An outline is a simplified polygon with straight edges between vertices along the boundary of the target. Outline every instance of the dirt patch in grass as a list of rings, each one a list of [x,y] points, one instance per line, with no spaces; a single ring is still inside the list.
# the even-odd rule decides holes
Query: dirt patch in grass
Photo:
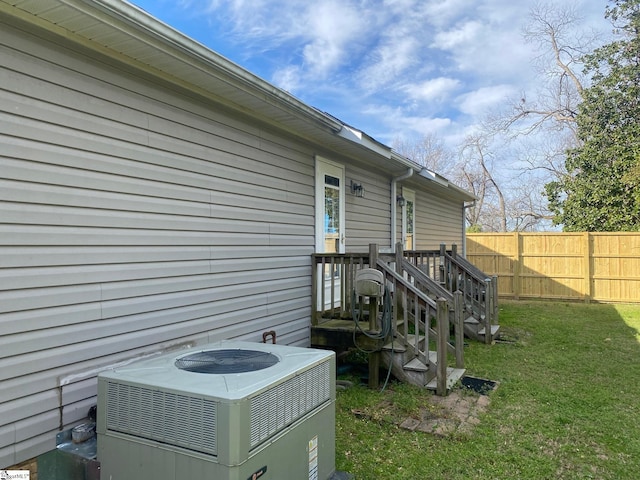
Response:
[[[490,396],[483,394],[478,394],[463,387],[453,389],[446,397],[429,394],[420,397],[420,401],[409,410],[398,401],[400,396],[391,391],[384,400],[372,408],[352,409],[352,414],[358,417],[382,423],[394,424],[401,428],[412,431],[417,431],[442,436],[451,436],[470,433],[473,428],[480,423],[480,417],[488,408],[490,401]]]

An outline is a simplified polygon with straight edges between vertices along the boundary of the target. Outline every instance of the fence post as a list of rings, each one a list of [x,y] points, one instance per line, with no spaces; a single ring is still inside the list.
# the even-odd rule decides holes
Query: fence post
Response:
[[[456,368],[464,368],[464,300],[462,291],[457,290],[454,294],[454,318],[455,346]]]
[[[513,279],[514,299],[518,301],[520,296],[521,290],[521,271],[522,254],[520,236],[518,232],[514,232],[515,256],[515,260],[513,270]]]
[[[592,271],[591,266],[591,234],[588,232],[584,232],[584,265],[583,269],[584,275],[584,299],[585,303],[589,303],[592,297],[591,284]]]
[[[447,343],[449,333],[448,310],[447,301],[443,298],[439,298],[437,301],[437,310],[436,319],[438,336],[437,343],[437,375],[436,394],[440,396],[445,396],[447,392]]]

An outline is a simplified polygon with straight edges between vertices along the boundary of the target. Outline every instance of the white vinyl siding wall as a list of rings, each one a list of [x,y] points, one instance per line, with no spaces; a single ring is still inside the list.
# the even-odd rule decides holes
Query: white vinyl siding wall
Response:
[[[0,469],[55,448],[55,433],[85,417],[96,393],[95,373],[102,367],[162,349],[235,337],[258,341],[265,330],[276,329],[279,343],[308,345],[310,313],[310,255],[314,249],[314,151],[262,126],[231,115],[202,99],[138,77],[134,71],[101,58],[72,51],[48,38],[44,41],[14,28],[0,16],[0,384]]]

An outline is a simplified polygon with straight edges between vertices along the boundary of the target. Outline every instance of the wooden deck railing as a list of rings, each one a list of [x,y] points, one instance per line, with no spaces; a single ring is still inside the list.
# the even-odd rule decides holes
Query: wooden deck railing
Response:
[[[414,352],[415,357],[428,366],[430,347],[434,346],[437,353],[437,364],[439,369],[443,369],[438,375],[439,380],[441,374],[446,378],[447,358],[449,353],[454,355],[456,368],[463,368],[464,364],[463,347],[464,343],[463,320],[463,315],[455,315],[455,302],[457,298],[460,303],[461,296],[450,295],[449,299],[441,297],[433,299],[412,281],[413,277],[408,276],[406,270],[396,264],[396,272],[384,259],[377,259],[376,267],[384,273],[387,286],[392,291],[395,304],[393,333],[396,341],[400,341],[403,346],[410,346]],[[453,337],[450,328],[453,322]],[[459,313],[463,311],[458,307]]]
[[[445,277],[449,283],[447,288],[460,290],[463,294],[465,304],[472,314],[478,317],[484,326],[486,332],[491,332],[491,325],[498,325],[498,294],[497,277],[489,277],[464,258],[457,254],[455,244],[450,252],[445,251],[442,245],[440,253],[444,252],[444,263]],[[485,338],[486,343],[491,343],[493,337],[488,333]]]
[[[404,251],[403,255],[405,260],[431,279],[440,289],[433,285],[424,285],[423,289],[427,289],[437,296],[445,298],[451,302],[452,292],[461,291],[463,299],[462,307],[465,311],[464,318],[472,316],[483,325],[485,343],[491,343],[493,339],[492,327],[498,325],[498,277],[488,277],[480,270],[463,257],[458,255],[456,245],[452,246],[450,251],[442,244],[439,251],[429,250],[420,250]],[[411,274],[412,270],[405,266],[405,270]],[[400,250],[403,244],[399,244],[395,247]],[[419,275],[413,275],[414,279],[419,279]]]
[[[351,292],[354,286],[356,272],[360,269],[369,268],[369,254],[353,253],[355,254],[312,254],[312,265],[313,269],[312,282],[312,325],[319,325],[323,320],[335,318],[351,318]]]
[[[377,247],[372,245],[369,252],[364,254],[313,254],[312,304],[313,308],[312,325],[316,326],[335,318],[351,318],[352,293],[357,270],[368,268],[375,268],[383,272],[387,288],[393,301],[391,333],[388,342],[398,342],[404,347],[409,347],[416,359],[426,365],[430,362],[429,353],[435,348],[437,359],[437,390],[443,392],[446,388],[448,355],[455,357],[456,368],[463,368],[464,360],[463,352],[464,338],[462,295],[448,292],[402,256],[402,250],[397,254],[378,254]]]
[[[404,257],[421,271],[440,284],[445,291],[450,292],[461,291],[463,298],[463,305],[468,313],[478,319],[483,325],[485,332],[491,332],[491,326],[498,323],[497,281],[497,277],[488,277],[481,271],[463,257],[457,254],[457,249],[454,244],[451,250],[447,251],[445,246],[441,245],[440,251],[404,251]],[[491,343],[493,337],[489,334],[485,334],[484,338],[487,343]]]

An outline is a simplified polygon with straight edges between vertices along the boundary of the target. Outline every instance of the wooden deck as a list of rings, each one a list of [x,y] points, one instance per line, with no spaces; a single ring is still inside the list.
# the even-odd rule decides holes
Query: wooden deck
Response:
[[[371,244],[368,252],[359,254],[313,254],[311,345],[318,348],[329,348],[339,352],[357,349],[369,353],[369,385],[374,388],[378,386],[380,364],[385,363],[396,378],[427,388],[435,388],[438,395],[445,395],[464,371],[464,333],[490,344],[498,333],[498,326],[491,323],[498,304],[494,301],[495,285],[472,265],[457,256],[455,246],[450,253],[443,246],[439,252],[402,252],[402,246],[398,244],[395,254],[379,254],[376,246]],[[385,299],[379,303],[368,303],[368,308],[354,303],[355,280],[362,269],[374,269],[381,273]],[[362,318],[358,324],[351,317],[359,317],[355,308],[363,308]],[[378,304],[385,309],[385,322],[378,315]],[[386,349],[388,343],[402,347]],[[381,320],[369,322],[369,318]]]
[[[338,352],[347,351],[355,347],[367,352],[369,356],[368,360],[369,374],[368,384],[370,388],[378,388],[380,379],[379,374],[381,351],[385,341],[382,339],[370,338],[380,335],[380,330],[373,330],[368,328],[368,322],[360,322],[361,329],[357,327],[355,321],[348,319],[328,319],[320,324],[311,326],[311,346],[317,348],[331,349]]]
[[[380,330],[370,329],[367,322],[360,322],[361,331],[352,319],[329,319],[317,325],[311,326],[311,342],[312,346],[323,348],[346,349],[354,347],[354,331],[355,333],[356,345],[364,350],[380,349],[384,345],[385,341],[371,338],[380,335]]]

